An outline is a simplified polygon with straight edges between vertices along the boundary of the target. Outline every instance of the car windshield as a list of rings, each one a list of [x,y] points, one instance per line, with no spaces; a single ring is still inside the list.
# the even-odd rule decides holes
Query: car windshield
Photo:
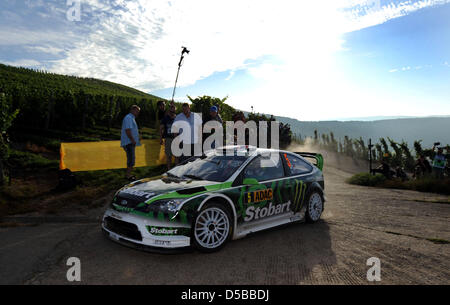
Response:
[[[223,182],[227,180],[243,163],[249,156],[225,155],[221,156],[215,155],[209,155],[196,158],[189,162],[179,165],[167,172],[168,176],[198,180],[205,180]]]

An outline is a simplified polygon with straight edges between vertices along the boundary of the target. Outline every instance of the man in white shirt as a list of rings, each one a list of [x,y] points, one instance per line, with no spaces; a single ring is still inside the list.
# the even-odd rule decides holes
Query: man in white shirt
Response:
[[[175,119],[172,128],[176,136],[180,135],[183,148],[181,156],[179,156],[179,161],[181,162],[190,157],[194,155],[194,147],[200,145],[200,152],[196,152],[201,154],[201,138],[202,120],[201,116],[195,113],[191,112],[189,104],[185,103],[182,106],[182,113],[178,114]],[[176,132],[177,129],[180,132]],[[178,142],[173,142],[176,144]]]
[[[141,145],[140,140],[138,128],[135,118],[139,115],[140,107],[136,105],[133,105],[130,110],[130,113],[125,116],[122,122],[121,137],[121,146],[125,150],[127,159],[127,165],[126,178],[131,181],[136,180],[136,177],[131,175],[133,168],[135,164],[135,147]]]

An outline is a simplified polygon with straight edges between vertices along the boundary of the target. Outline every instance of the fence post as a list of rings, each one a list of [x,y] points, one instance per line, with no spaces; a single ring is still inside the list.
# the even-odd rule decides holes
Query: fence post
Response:
[[[369,173],[372,174],[372,149],[373,145],[372,144],[371,139],[369,139],[369,146],[368,144],[369,152]]]

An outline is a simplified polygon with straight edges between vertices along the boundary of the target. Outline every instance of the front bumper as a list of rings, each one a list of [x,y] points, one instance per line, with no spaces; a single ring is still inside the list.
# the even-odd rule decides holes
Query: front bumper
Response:
[[[172,230],[181,229],[178,231],[186,231],[189,227],[183,227],[167,221],[162,221],[158,219],[152,219],[142,216],[126,213],[122,213],[108,208],[103,217],[102,226],[103,230],[111,240],[129,246],[146,250],[177,249],[190,247],[190,237],[183,235],[155,235],[150,233],[148,228],[151,227],[166,228]]]

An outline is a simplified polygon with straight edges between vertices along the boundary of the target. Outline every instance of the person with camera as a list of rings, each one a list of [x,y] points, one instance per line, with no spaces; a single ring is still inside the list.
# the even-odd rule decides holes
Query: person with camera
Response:
[[[169,109],[166,115],[162,119],[160,123],[160,144],[165,146],[165,153],[167,161],[167,169],[170,170],[172,166],[172,156],[173,156],[171,148],[172,143],[174,136],[171,130],[174,121],[176,117],[176,109],[175,105],[172,101],[169,106]]]
[[[444,171],[446,164],[446,157],[443,153],[443,149],[442,147],[438,147],[440,144],[440,142],[436,142],[433,146],[433,152],[435,152],[437,147],[437,152],[434,157],[432,165],[434,175],[438,178],[443,178]]]
[[[166,113],[166,109],[165,102],[163,100],[159,100],[157,103],[157,121],[160,123],[163,118],[165,117]]]

